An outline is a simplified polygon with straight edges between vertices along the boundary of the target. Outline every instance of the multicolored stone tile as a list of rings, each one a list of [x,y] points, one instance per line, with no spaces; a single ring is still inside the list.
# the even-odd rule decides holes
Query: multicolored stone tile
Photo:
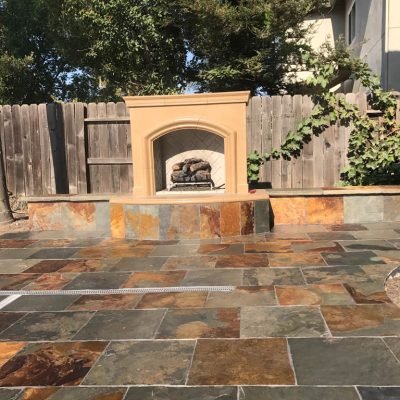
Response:
[[[343,224],[344,220],[344,208],[343,197],[311,197],[305,199],[306,211],[306,224]]]
[[[258,243],[250,243],[245,245],[245,252],[248,253],[293,253],[292,246],[292,242],[290,241],[280,240],[282,241],[270,241]]]
[[[37,249],[25,248],[21,248],[23,249],[0,249],[0,260],[5,259],[24,259],[30,257],[32,254],[37,252]]]
[[[240,234],[243,235],[249,235],[255,233],[255,217],[254,202],[250,201],[248,202],[241,202],[241,230]]]
[[[265,268],[269,266],[269,262],[267,254],[242,254],[240,255],[234,255],[218,256],[215,268],[260,268]]]
[[[354,238],[358,240],[377,240],[396,239],[400,238],[400,233],[395,229],[369,229],[366,231],[353,232]]]
[[[375,252],[377,250],[383,251],[392,250],[398,250],[395,246],[384,240],[359,240],[355,241],[344,241],[339,244],[344,247],[346,251],[351,251],[349,252],[355,251],[370,250]],[[399,260],[400,258],[400,250],[399,252]]]
[[[232,244],[221,243],[217,244],[200,244],[198,251],[199,254],[214,255],[222,255],[243,254],[243,251],[244,252],[242,244]]]
[[[134,272],[125,282],[122,287],[126,288],[143,287],[168,287],[179,286],[187,273],[184,271],[161,271],[157,272]]]
[[[138,309],[155,309],[160,308],[167,309],[182,309],[199,308],[203,307],[208,296],[208,292],[180,292],[178,293],[149,293],[144,295],[136,307]]]
[[[13,312],[0,312],[0,332],[4,331],[20,319],[25,315],[25,313]]]
[[[60,269],[68,264],[68,260],[43,260],[41,261],[36,263],[24,272],[27,273],[51,273],[56,272]]]
[[[308,233],[308,236],[313,240],[333,241],[342,240],[352,240],[356,239],[354,235],[352,235],[356,233],[349,233],[345,231],[344,232],[340,231],[334,231],[330,232],[312,232]]]
[[[195,345],[195,341],[168,341],[159,340],[155,341],[145,341],[113,342],[109,345],[97,364],[93,367],[83,382],[84,385],[91,385],[95,386],[108,385],[184,385],[190,365]]]
[[[197,400],[216,400],[220,399],[227,400],[237,400],[237,387],[156,387],[152,387],[131,387],[128,392],[124,400],[166,400],[170,399],[179,400],[186,400],[190,399]]]
[[[11,260],[1,260],[0,263],[0,280],[1,278],[1,274],[17,274],[25,271],[37,263],[37,260],[21,260],[13,259]]]
[[[14,341],[18,340],[27,341],[51,341],[70,340],[89,320],[93,314],[88,312],[37,312],[30,313],[20,319],[14,324],[0,334],[0,339]]]
[[[361,282],[345,283],[344,286],[357,304],[371,304],[392,303],[385,290],[384,283],[384,279],[376,281],[368,282]]]
[[[200,237],[203,238],[213,238],[213,237],[217,238],[221,236],[220,219],[220,205],[211,205],[208,204],[200,206]]]
[[[210,292],[206,302],[205,307],[217,308],[220,307],[231,307],[254,306],[276,305],[276,301],[273,286],[240,286],[229,292]]]
[[[115,265],[118,260],[114,259],[93,259],[89,260],[66,260],[66,264],[57,271],[60,272],[98,272],[107,271],[111,270],[112,266]]]
[[[125,234],[127,238],[142,239],[151,239],[158,240],[160,237],[160,224],[159,209],[157,206],[147,205],[143,206],[127,205],[125,207]]]
[[[400,338],[398,337],[393,337],[389,338],[384,338],[383,340],[385,344],[389,347],[391,351],[398,360],[400,361]]]
[[[103,351],[107,345],[107,342],[66,342],[62,343],[49,343],[31,344],[27,346],[15,356],[5,363],[0,369],[0,386],[16,387],[27,386],[71,386],[78,385],[88,372]]]
[[[111,230],[111,234],[113,238],[125,238],[125,232],[126,230],[125,225],[125,221],[123,205],[119,204],[110,204],[110,218]]]
[[[127,388],[121,387],[120,388],[116,387],[59,387],[55,388],[30,388],[25,390],[21,398],[17,400],[73,400],[77,399],[82,400],[123,400],[126,392],[127,392]]]
[[[53,203],[28,203],[28,210],[30,223],[31,227],[35,230],[60,230],[60,231],[64,229],[64,224],[60,221],[63,221],[62,216],[61,218],[62,212],[63,204],[59,202],[55,202]]]
[[[246,386],[241,388],[239,396],[239,400],[359,400],[358,394],[354,388],[350,387],[336,387],[296,386],[278,387]]]
[[[360,266],[331,266],[329,267],[317,267],[303,268],[302,271],[305,278],[308,284],[343,284],[347,283],[350,284],[362,282],[371,282],[371,280],[367,274],[362,270]]]
[[[50,295],[46,296],[26,295],[15,300],[2,309],[5,311],[60,311],[64,310],[78,298],[78,296]]]
[[[135,246],[124,245],[116,246],[108,246],[100,245],[82,249],[77,252],[74,256],[75,258],[90,259],[118,258],[133,257],[147,257],[151,252],[154,247],[149,245]]]
[[[136,339],[152,339],[165,313],[165,310],[108,310],[106,311],[98,311],[78,333],[74,337],[75,340],[113,340]]]
[[[186,244],[188,245],[181,244],[179,245],[170,245],[162,246],[164,245],[157,246],[156,245],[150,255],[159,257],[161,256],[165,257],[176,256],[186,256],[193,255],[197,254],[197,251],[199,246],[198,245],[194,245]]]
[[[160,269],[168,259],[167,257],[145,257],[141,258],[137,257],[131,258],[123,258],[114,265],[110,270],[113,271],[156,271]]]
[[[23,273],[21,274],[0,274],[0,290],[18,290],[23,288],[36,279],[41,275],[37,274],[33,274]]]
[[[204,338],[240,338],[240,310],[236,308],[222,308],[218,309],[202,309],[180,310],[168,310],[162,322],[157,334],[157,339],[181,339]]]
[[[276,198],[272,197],[270,200],[271,207],[273,212],[275,225],[282,225],[287,224],[300,225],[306,223],[306,206],[305,197]]]
[[[393,305],[385,304],[375,304],[373,305],[334,306],[322,306],[321,310],[330,330],[334,336],[393,336],[400,335],[400,308]]]
[[[358,387],[358,390],[361,396],[361,400],[395,400],[400,398],[400,387]]]
[[[80,297],[69,306],[67,310],[78,311],[86,311],[109,310],[123,310],[134,309],[136,305],[141,298],[141,295],[135,294],[109,294],[105,295],[85,295]]]
[[[165,239],[189,239],[198,237],[200,225],[200,213],[197,205],[185,204],[176,205],[166,206],[169,208],[160,209],[160,238]]]
[[[329,225],[325,228],[329,231],[336,231],[340,232],[353,231],[360,231],[367,230],[368,228],[361,224],[339,224],[337,225]]]
[[[217,260],[217,256],[186,256],[188,257],[182,256],[184,257],[169,257],[161,269],[166,271],[183,270],[211,269],[214,268]]]
[[[294,266],[292,267],[301,266],[321,266],[326,265],[323,258],[318,253],[308,252],[302,253],[274,253],[268,254],[269,264],[270,262],[270,267],[287,267]]]
[[[220,224],[221,236],[236,236],[240,235],[241,231],[241,224],[240,219],[241,211],[239,202],[235,202],[231,203],[221,203],[220,214]]]
[[[240,286],[242,282],[243,271],[239,269],[220,269],[216,270],[196,270],[188,271],[185,278],[182,283],[182,286],[214,286],[225,285]]]
[[[89,272],[87,273],[81,273],[67,285],[62,289],[71,290],[98,289],[115,289],[120,287],[130,277],[130,273],[114,272]]]
[[[281,338],[274,339],[254,339],[222,340],[204,339],[198,340],[188,380],[188,385],[291,385],[295,384],[294,374],[290,364],[286,340]]]
[[[294,252],[317,252],[319,253],[324,252],[343,252],[344,250],[342,246],[339,243],[331,241],[316,241],[312,242],[305,243],[297,242],[293,242],[292,247]]]
[[[243,307],[241,311],[241,322],[240,337],[245,338],[288,337],[317,337],[326,336],[327,332],[324,321],[320,313],[318,308],[308,307]]]
[[[64,229],[75,230],[96,230],[96,222],[95,217],[96,207],[95,203],[83,202],[69,202],[64,204],[61,211],[62,213],[64,224]]]
[[[244,270],[243,277],[243,286],[258,286],[281,285],[304,285],[305,283],[303,276],[299,268],[280,268],[278,269],[269,268],[265,269],[256,269]]]
[[[15,248],[13,249],[20,248],[24,248],[37,242],[36,240],[22,239],[13,239],[15,240],[9,239],[0,239],[0,248]]]
[[[0,368],[9,360],[15,356],[19,351],[23,349],[26,344],[25,342],[1,342],[0,345]]]
[[[353,338],[331,339],[309,338],[304,339],[295,338],[289,339],[289,343],[298,385],[364,385],[373,386],[400,385],[400,365],[380,338]]]
[[[3,400],[16,400],[21,391],[20,389],[10,389],[0,388],[0,398]]]
[[[320,253],[328,265],[359,265],[382,264],[386,263],[372,251],[359,251],[355,252],[331,253]]]
[[[76,248],[44,248],[35,252],[28,257],[31,259],[63,259],[71,257],[76,253],[78,249]]]
[[[400,250],[399,250],[395,249],[397,250],[387,250],[383,251],[379,250],[374,251],[381,260],[382,258],[383,262],[390,263],[399,263],[400,261]]]
[[[34,281],[24,287],[24,290],[56,290],[61,289],[79,275],[76,273],[50,273],[48,274],[43,274]]]
[[[291,286],[276,286],[275,290],[280,305],[342,305],[355,304],[353,299],[343,285],[335,284],[323,284],[321,285]]]

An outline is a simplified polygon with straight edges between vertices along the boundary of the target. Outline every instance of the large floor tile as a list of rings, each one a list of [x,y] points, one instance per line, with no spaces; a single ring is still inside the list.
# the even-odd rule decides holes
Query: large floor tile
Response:
[[[335,266],[333,267],[329,267],[303,268],[302,271],[304,276],[308,284],[340,284],[347,283],[351,284],[355,282],[371,282],[371,280],[367,274],[362,270],[360,266]]]
[[[196,270],[188,271],[186,276],[182,284],[184,286],[210,286],[227,285],[240,286],[242,282],[243,271],[239,269],[220,269],[216,270]]]
[[[272,253],[268,255],[269,262],[271,267],[290,267],[319,266],[325,266],[326,264],[323,258],[318,253],[312,252],[306,252],[300,253]]]
[[[165,310],[114,310],[110,311],[98,311],[82,329],[75,335],[74,340],[113,340],[136,339],[149,339],[153,338],[158,327],[165,313]]]
[[[218,338],[240,338],[240,310],[236,308],[220,308],[218,309],[200,309],[178,310],[169,310],[162,322],[157,334],[157,338],[164,339]]]
[[[359,400],[358,394],[354,388],[350,387],[301,387],[297,386],[287,387],[253,387],[250,386],[246,387],[242,387],[240,391],[239,400]]]
[[[81,311],[114,310],[123,310],[134,309],[136,305],[141,298],[141,295],[137,294],[109,294],[105,295],[85,295],[80,297],[72,304],[68,308],[68,310]]]
[[[298,384],[305,385],[400,385],[400,365],[380,338],[358,338],[328,339],[310,338],[308,339],[288,339]]]
[[[198,251],[199,254],[208,255],[223,255],[240,254],[244,254],[244,248],[243,244],[239,244],[215,243],[209,244],[200,244]]]
[[[195,341],[166,341],[158,340],[156,341],[146,341],[114,342],[110,344],[105,353],[100,359],[98,363],[94,366],[82,384],[89,385],[172,385],[184,385],[192,357],[195,344]]]
[[[80,259],[78,260],[65,260],[66,264],[57,271],[60,272],[102,272],[111,270],[111,268],[119,259],[98,259],[84,260]]]
[[[0,386],[18,387],[23,386],[71,386],[78,385],[106,347],[107,342],[66,342],[62,343],[49,343],[31,344],[27,346],[20,352],[3,365],[0,369]]]
[[[400,308],[393,305],[385,304],[375,304],[371,305],[335,306],[322,306],[321,310],[324,317],[330,330],[334,336],[393,336],[400,335]]]
[[[386,344],[397,358],[399,361],[400,363],[400,338],[396,337],[392,337],[394,338],[385,338],[384,341]]]
[[[205,305],[207,307],[232,307],[277,305],[275,297],[274,288],[273,286],[240,286],[229,292],[210,292]]]
[[[67,260],[42,260],[40,261],[35,261],[37,262],[24,272],[27,273],[53,273],[58,271],[63,267],[67,265],[69,261]]]
[[[25,390],[17,400],[123,400],[128,389],[124,387],[70,387],[56,387],[52,388],[29,388]]]
[[[112,267],[110,271],[156,271],[160,269],[168,259],[167,257],[145,257],[141,258],[137,257],[133,257],[131,258],[123,258]]]
[[[230,340],[222,339],[218,340],[208,339],[202,339],[198,341],[189,376],[188,385],[289,385],[295,384],[295,380],[289,359],[286,340],[281,338],[275,339],[244,339]]]
[[[49,248],[47,249],[43,249],[37,250],[32,254],[28,258],[35,259],[63,259],[71,257],[76,253],[78,249],[76,248]]]
[[[242,338],[284,337],[319,337],[327,335],[326,327],[323,319],[318,309],[313,307],[243,307],[241,313],[241,327],[240,332]]]
[[[167,257],[172,256],[184,256],[193,255],[197,254],[197,251],[199,247],[198,245],[182,245],[178,244],[180,245],[168,245],[164,246],[164,245],[155,246],[152,251],[150,255],[153,256],[163,256]]]
[[[265,269],[258,269],[244,270],[243,277],[243,285],[248,286],[258,286],[281,285],[301,285],[305,284],[303,276],[299,268],[269,268]]]
[[[308,235],[312,240],[321,241],[319,240],[327,241],[348,240],[354,240],[355,238],[353,232],[349,233],[344,231],[333,231],[329,232],[315,232],[308,233]]]
[[[298,242],[299,243],[294,242],[292,245],[293,251],[298,252],[315,252],[319,253],[324,252],[343,252],[344,250],[342,246],[336,242],[330,241],[313,241],[304,243]]]
[[[375,229],[368,227],[370,228],[366,231],[353,232],[355,239],[360,240],[370,240],[368,239],[378,240],[395,239],[400,238],[400,234],[398,230],[390,229],[379,229],[375,228]]]
[[[400,387],[358,387],[358,390],[361,396],[361,400],[396,400],[400,399]]]
[[[283,240],[279,241],[272,241],[257,243],[250,243],[245,245],[245,252],[248,253],[289,253],[293,252],[292,245],[292,241],[286,241]]]
[[[378,250],[382,251],[391,250],[399,250],[395,246],[387,241],[383,240],[358,240],[354,241],[343,241],[339,244],[344,247],[346,251],[352,252],[353,251],[374,251]]]
[[[35,296],[23,296],[14,301],[5,307],[2,311],[60,311],[64,310],[76,300],[79,296],[56,296],[52,295],[48,296]]]
[[[25,315],[25,313],[15,312],[0,312],[0,332],[4,331],[5,330],[15,323]]]
[[[0,274],[0,290],[18,290],[23,288],[35,280],[40,277],[40,274],[28,274],[23,273],[19,274]]]
[[[366,282],[361,282],[345,283],[344,286],[357,304],[378,304],[385,303],[392,304],[392,302],[388,296],[385,290],[385,280],[383,277],[382,279]]]
[[[186,271],[162,271],[158,272],[134,272],[126,281],[123,286],[124,288],[147,287],[174,287],[179,286],[186,274]]]
[[[188,270],[209,269],[213,269],[215,266],[217,260],[217,256],[200,256],[199,255],[195,256],[169,257],[165,263],[160,270],[172,271],[177,270]]]
[[[196,308],[203,307],[208,296],[208,292],[182,292],[178,293],[149,293],[144,295],[136,307],[138,309],[155,309],[159,308],[180,309]]]
[[[22,340],[31,341],[62,340],[69,340],[86,324],[91,317],[93,313],[85,312],[38,312],[28,314],[19,320],[13,325],[1,333],[0,340]]]
[[[69,284],[64,287],[64,289],[69,290],[99,289],[113,289],[118,288],[129,278],[130,274],[117,272],[112,273],[108,272],[96,272],[94,273],[82,273],[72,280]]]
[[[22,249],[0,249],[0,260],[3,259],[23,259],[28,258],[33,254],[37,252],[37,249],[24,248]]]
[[[243,268],[241,269],[248,268],[263,268],[268,267],[269,263],[268,260],[268,256],[265,254],[243,254],[239,255],[233,255],[219,256],[216,263],[215,268]]]
[[[35,264],[37,263],[37,260],[17,260],[19,259],[3,260],[3,258],[0,262],[0,274],[17,274],[23,272],[27,270]]]
[[[47,273],[41,275],[34,281],[25,286],[23,290],[56,290],[64,288],[68,284],[74,279],[78,276],[78,273]]]
[[[320,253],[328,265],[337,265],[335,266],[344,265],[360,265],[381,264],[385,264],[384,260],[371,251],[353,251],[355,252],[331,253]]]
[[[335,284],[323,284],[321,285],[289,286],[277,286],[275,289],[279,304],[284,305],[320,305],[324,304],[329,305],[338,305],[355,304],[353,299],[343,285]]]
[[[128,392],[124,400],[237,400],[237,387],[131,387]]]
[[[9,360],[12,358],[27,345],[26,344],[25,342],[0,342],[0,368]]]

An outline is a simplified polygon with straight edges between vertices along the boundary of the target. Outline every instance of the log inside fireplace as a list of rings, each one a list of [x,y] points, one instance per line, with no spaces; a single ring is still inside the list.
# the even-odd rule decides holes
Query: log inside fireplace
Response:
[[[211,177],[211,166],[209,162],[199,158],[190,158],[172,165],[171,182],[170,190],[177,188],[189,190],[191,188],[194,190],[201,190],[204,186],[214,190],[214,183]]]

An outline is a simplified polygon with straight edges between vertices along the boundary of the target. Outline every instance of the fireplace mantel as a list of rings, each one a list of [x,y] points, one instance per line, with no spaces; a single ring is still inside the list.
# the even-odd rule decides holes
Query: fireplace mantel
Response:
[[[168,133],[190,129],[213,133],[220,136],[224,139],[225,166],[225,194],[244,194],[248,192],[247,177],[246,115],[246,108],[251,92],[245,92],[232,92],[182,95],[148,96],[131,96],[123,98],[130,112],[131,125],[134,183],[133,195],[137,198],[146,198],[155,196],[154,149],[154,141]]]

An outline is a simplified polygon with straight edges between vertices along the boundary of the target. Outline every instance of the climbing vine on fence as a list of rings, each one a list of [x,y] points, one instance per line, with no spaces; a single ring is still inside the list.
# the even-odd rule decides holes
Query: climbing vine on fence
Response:
[[[260,167],[266,160],[282,158],[286,160],[299,156],[304,145],[312,140],[312,136],[319,136],[330,126],[337,123],[346,126],[352,126],[348,146],[348,166],[342,171],[341,178],[344,184],[353,185],[363,185],[380,184],[400,180],[398,174],[400,158],[400,127],[396,121],[396,98],[381,88],[379,78],[372,73],[367,64],[358,59],[351,58],[347,52],[341,52],[339,57],[334,61],[325,54],[316,56],[306,55],[305,62],[312,71],[312,76],[308,79],[307,84],[312,90],[311,96],[314,106],[310,116],[302,120],[296,130],[289,132],[281,147],[265,154],[251,153],[248,158],[248,177],[250,182],[258,181]],[[382,118],[378,120],[372,119],[360,111],[357,106],[346,102],[344,98],[338,97],[328,89],[340,80],[340,76],[348,76],[350,72],[370,93],[368,101],[372,108],[382,112]]]

